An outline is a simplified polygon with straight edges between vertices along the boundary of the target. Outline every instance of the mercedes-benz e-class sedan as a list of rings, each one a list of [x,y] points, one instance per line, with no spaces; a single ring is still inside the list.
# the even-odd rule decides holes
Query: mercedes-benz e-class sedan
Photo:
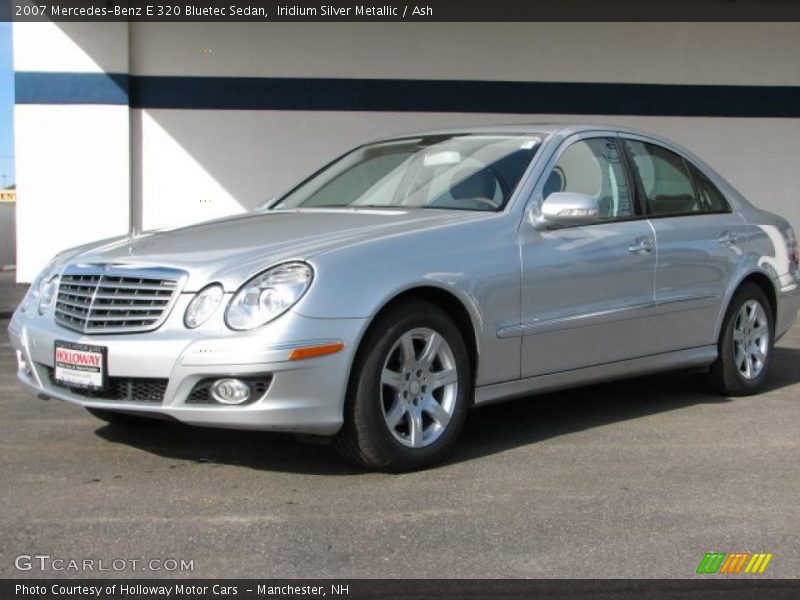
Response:
[[[617,127],[530,125],[419,133],[365,144],[340,157],[267,206],[247,215],[93,244],[62,252],[40,273],[8,327],[19,365],[19,379],[30,392],[72,402],[113,423],[167,416],[192,425],[291,432],[328,437],[345,458],[371,468],[392,471],[416,469],[440,459],[454,443],[472,406],[547,390],[677,368],[701,368],[714,390],[727,395],[752,394],[763,387],[776,341],[794,322],[800,302],[797,240],[785,219],[756,208],[698,157],[662,137]]]

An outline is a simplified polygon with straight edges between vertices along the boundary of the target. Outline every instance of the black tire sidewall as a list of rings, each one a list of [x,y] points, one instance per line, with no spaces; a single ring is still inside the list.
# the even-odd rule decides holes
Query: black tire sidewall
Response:
[[[718,348],[719,356],[718,376],[721,380],[720,386],[724,392],[737,395],[747,395],[759,392],[768,376],[772,360],[775,325],[771,305],[766,295],[761,288],[753,284],[746,284],[737,291],[732,300],[725,318]],[[750,300],[757,300],[763,308],[767,317],[769,329],[769,341],[763,368],[758,377],[751,379],[745,379],[736,365],[733,339],[736,318],[743,305]]]
[[[369,466],[391,471],[402,471],[422,468],[441,458],[454,443],[460,432],[472,399],[472,378],[469,355],[463,339],[458,329],[449,317],[435,305],[424,302],[413,302],[387,314],[374,328],[366,342],[364,360],[357,375],[352,415],[359,446]],[[458,373],[458,390],[455,409],[446,429],[434,443],[422,448],[409,448],[396,440],[385,423],[380,392],[380,378],[388,354],[400,336],[413,328],[425,327],[432,329],[444,337],[453,352]]]

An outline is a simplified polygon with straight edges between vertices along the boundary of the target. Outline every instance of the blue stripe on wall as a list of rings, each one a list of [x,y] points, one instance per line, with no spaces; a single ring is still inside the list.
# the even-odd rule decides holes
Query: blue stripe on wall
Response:
[[[34,73],[18,72],[16,78],[18,104],[129,104],[135,108],[265,110],[389,111],[550,114],[800,118],[800,86],[759,86],[491,81],[397,79],[279,78],[142,76],[65,73]]]
[[[105,104],[124,105],[128,104],[129,76],[122,74],[90,73],[23,72],[15,72],[15,100],[17,104]]]

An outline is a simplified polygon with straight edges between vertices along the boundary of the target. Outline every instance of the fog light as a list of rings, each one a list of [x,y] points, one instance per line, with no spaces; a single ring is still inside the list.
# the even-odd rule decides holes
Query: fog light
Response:
[[[213,383],[210,390],[213,398],[220,403],[233,405],[236,404],[241,404],[247,401],[250,397],[250,387],[244,382],[237,379],[228,378],[218,380]]]

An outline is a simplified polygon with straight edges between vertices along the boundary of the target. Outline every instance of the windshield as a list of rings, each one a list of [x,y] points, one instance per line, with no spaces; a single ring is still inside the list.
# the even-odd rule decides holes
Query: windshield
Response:
[[[363,146],[345,155],[304,182],[281,199],[273,208],[325,208],[340,207],[421,208],[490,211],[501,210],[507,203],[541,144],[542,135],[439,135],[387,141]]]

